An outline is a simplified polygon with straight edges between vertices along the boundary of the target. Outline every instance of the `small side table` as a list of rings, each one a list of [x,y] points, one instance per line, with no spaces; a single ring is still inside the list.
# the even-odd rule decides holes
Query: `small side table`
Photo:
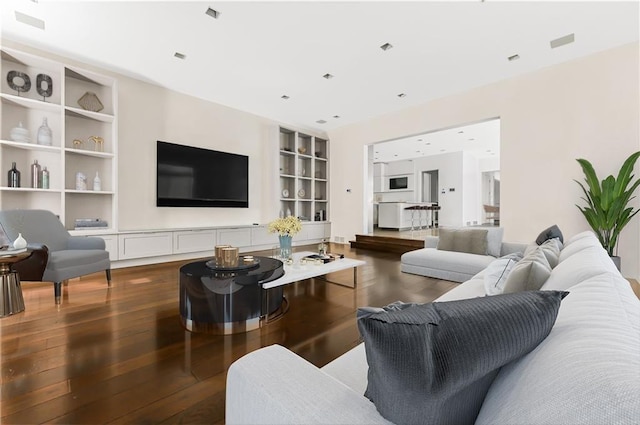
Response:
[[[32,255],[32,251],[26,251],[15,254],[8,253],[3,255],[0,252],[0,317],[4,317],[24,311],[25,309],[24,301],[18,273],[10,269],[12,264],[23,260]]]

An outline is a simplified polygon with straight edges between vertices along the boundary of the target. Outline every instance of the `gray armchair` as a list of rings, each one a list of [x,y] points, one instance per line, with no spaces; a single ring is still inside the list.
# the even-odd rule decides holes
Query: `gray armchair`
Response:
[[[111,286],[111,279],[109,253],[105,249],[104,239],[95,237],[71,236],[57,217],[49,211],[43,210],[2,210],[0,214],[0,224],[8,238],[12,241],[16,239],[20,232],[29,243],[37,243],[45,245],[49,251],[48,261],[41,281],[53,281],[54,287],[55,303],[60,305],[62,282],[66,280],[101,271],[105,271],[108,285]]]

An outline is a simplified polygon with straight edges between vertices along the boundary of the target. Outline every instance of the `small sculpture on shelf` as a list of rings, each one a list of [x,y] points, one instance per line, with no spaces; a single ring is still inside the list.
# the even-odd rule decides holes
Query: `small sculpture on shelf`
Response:
[[[103,152],[104,146],[104,140],[102,137],[96,136],[90,136],[87,140],[89,141],[93,141],[95,145],[94,146],[94,150],[97,152]]]
[[[44,74],[38,74],[36,78],[36,89],[39,95],[43,96],[43,101],[46,101],[46,98],[52,96],[53,86],[52,78],[48,75]]]
[[[84,109],[93,112],[100,112],[104,107],[103,105],[95,93],[91,92],[87,92],[78,100],[78,104]]]
[[[84,141],[79,139],[74,139],[73,142],[72,142],[75,149],[80,149],[83,147]]]
[[[18,71],[13,70],[8,72],[7,77],[7,82],[10,88],[17,91],[19,97],[21,92],[28,92],[31,87],[31,80],[29,76],[25,73]]]

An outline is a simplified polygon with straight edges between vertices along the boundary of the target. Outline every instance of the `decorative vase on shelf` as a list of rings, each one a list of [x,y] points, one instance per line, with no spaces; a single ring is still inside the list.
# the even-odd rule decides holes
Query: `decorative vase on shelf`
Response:
[[[291,258],[292,254],[292,236],[288,235],[279,235],[280,253],[280,257],[283,259],[287,259]]]
[[[27,242],[23,237],[21,233],[20,232],[18,236],[13,243],[13,248],[16,249],[22,249],[27,247]]]
[[[50,146],[52,143],[52,129],[48,126],[48,122],[47,117],[44,117],[42,125],[39,128],[37,136],[37,143],[40,145],[45,145]]]
[[[101,191],[101,180],[97,171],[96,174],[96,175],[93,181],[93,190],[96,191]]]

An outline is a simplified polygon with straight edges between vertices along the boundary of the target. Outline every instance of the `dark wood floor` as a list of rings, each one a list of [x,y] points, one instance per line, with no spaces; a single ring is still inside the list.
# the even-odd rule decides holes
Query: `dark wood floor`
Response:
[[[114,270],[112,288],[108,290],[102,273],[71,281],[64,291],[63,305],[54,306],[52,284],[23,283],[26,312],[1,319],[1,374],[2,382],[0,422],[4,424],[59,423],[133,423],[137,424],[182,423],[224,423],[225,385],[226,371],[232,362],[246,353],[270,344],[284,345],[316,365],[321,366],[358,344],[359,338],[355,320],[356,307],[368,305],[379,306],[395,301],[429,302],[458,284],[400,273],[399,254],[393,254],[351,249],[345,245],[332,245],[332,251],[368,262],[358,271],[359,287],[352,289],[319,280],[306,280],[286,287],[285,294],[290,303],[290,310],[280,319],[252,332],[223,336],[190,333],[181,326],[178,308],[178,268],[183,262]],[[330,275],[331,280],[348,281],[353,277],[349,270]]]

